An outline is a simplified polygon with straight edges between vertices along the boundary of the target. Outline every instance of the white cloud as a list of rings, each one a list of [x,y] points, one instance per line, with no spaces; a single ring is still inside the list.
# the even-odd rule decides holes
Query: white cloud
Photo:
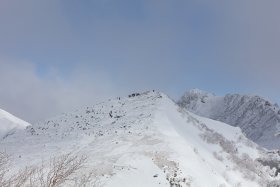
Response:
[[[38,74],[35,66],[29,62],[6,60],[2,59],[0,61],[0,108],[12,113],[28,121],[33,122],[44,119],[47,117],[51,117],[60,113],[70,111],[81,106],[85,106],[92,105],[98,101],[115,96],[120,92],[112,83],[110,77],[100,71],[97,73],[81,68],[77,68],[68,79],[67,81],[62,80],[58,73],[50,72],[49,71],[47,79],[41,78]]]
[[[116,4],[110,2],[90,3],[63,1],[51,1],[39,2],[35,0],[19,1],[2,0],[0,4],[0,22],[2,26],[0,32],[0,57],[4,55],[19,59],[14,61],[4,59],[0,60],[0,107],[30,121],[34,121],[66,111],[81,105],[88,104],[110,97],[123,94],[126,90],[159,89],[173,95],[179,96],[187,87],[199,87],[214,92],[248,92],[265,95],[275,100],[279,97],[280,89],[278,85],[280,64],[280,34],[279,11],[280,1],[276,0],[266,1],[259,0],[213,1],[209,2],[204,0],[194,1],[144,1],[138,4],[121,1]],[[38,76],[36,66],[37,62],[47,66],[52,66],[46,76]],[[32,63],[22,61],[22,56],[28,58]],[[70,62],[72,67],[64,71]],[[66,75],[60,73],[65,71]]]

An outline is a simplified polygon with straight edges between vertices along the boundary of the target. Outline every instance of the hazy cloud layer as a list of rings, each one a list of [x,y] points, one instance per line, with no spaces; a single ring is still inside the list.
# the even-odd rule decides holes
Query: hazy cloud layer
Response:
[[[45,1],[29,0],[25,1],[17,0],[2,0],[0,4],[0,81],[1,85],[0,96],[0,107],[30,121],[34,121],[83,105],[136,90],[158,89],[167,93],[174,97],[178,97],[187,89],[196,87],[220,94],[231,92],[254,93],[263,95],[279,102],[280,87],[278,87],[280,63],[280,27],[279,16],[280,1],[276,0],[267,1],[253,0],[222,1],[218,0],[209,2],[204,0],[192,1],[180,0],[176,1],[158,0],[152,1],[148,0],[138,1],[123,0],[117,1],[59,1],[53,0]]]
[[[60,76],[54,72],[49,72],[46,79],[38,76],[35,66],[31,63],[27,62],[12,61],[7,59],[5,60],[0,60],[0,83],[1,87],[0,92],[0,107],[12,112],[18,116],[33,122],[57,115],[63,112],[71,111],[79,107],[92,105],[96,102],[113,97],[120,93],[115,89],[110,77],[101,71],[95,72],[89,72],[88,70],[80,68],[75,70],[67,80],[62,80]]]

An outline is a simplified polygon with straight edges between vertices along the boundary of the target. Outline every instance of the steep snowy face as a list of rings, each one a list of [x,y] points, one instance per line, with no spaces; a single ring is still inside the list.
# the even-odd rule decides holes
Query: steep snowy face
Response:
[[[280,138],[279,134],[280,130],[280,109],[277,104],[273,104],[269,101],[261,97],[252,95],[230,94],[223,97],[217,96],[201,91],[200,92],[196,91],[190,91],[185,93],[178,102],[180,106],[190,111],[199,115],[223,122],[231,125],[240,127],[246,136],[250,139],[262,146],[268,149],[280,149]]]
[[[0,151],[4,150],[14,157],[14,161],[19,169],[31,164],[37,164],[55,155],[71,152],[76,152],[87,155],[89,159],[88,169],[93,169],[94,179],[93,184],[99,184],[106,187],[157,187],[192,186],[196,187],[213,186],[271,186],[275,184],[279,184],[278,165],[267,167],[279,161],[276,153],[270,157],[257,145],[248,140],[237,127],[233,127],[223,123],[195,115],[180,108],[164,94],[156,92],[146,92],[140,94],[136,93],[124,98],[118,98],[56,117],[31,126],[24,130],[19,130],[14,134],[0,141]],[[74,186],[68,184],[64,186]]]
[[[16,129],[23,129],[30,125],[30,124],[20,119],[5,111],[1,109],[0,110],[0,139],[1,139],[8,135],[13,133]]]

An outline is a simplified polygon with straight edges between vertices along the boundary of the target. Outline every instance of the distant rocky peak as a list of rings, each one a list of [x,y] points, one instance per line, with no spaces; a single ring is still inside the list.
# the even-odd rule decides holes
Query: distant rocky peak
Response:
[[[186,92],[177,102],[179,106],[198,115],[199,115],[223,122],[233,126],[237,126],[241,128],[243,132],[246,136],[260,145],[270,149],[280,149],[280,137],[278,134],[280,127],[280,109],[278,105],[267,99],[260,96],[249,94],[228,94],[224,96],[216,96],[213,94],[197,89],[193,89]]]

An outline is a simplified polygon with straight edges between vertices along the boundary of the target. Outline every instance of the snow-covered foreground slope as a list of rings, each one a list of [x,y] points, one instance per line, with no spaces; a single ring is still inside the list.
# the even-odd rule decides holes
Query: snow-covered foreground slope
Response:
[[[211,187],[238,186],[250,187],[257,186],[271,186],[279,184],[279,176],[275,178],[276,170],[262,165],[271,165],[271,160],[262,149],[244,137],[239,128],[233,127],[223,123],[197,116],[181,109],[165,95],[157,92],[147,92],[133,97],[119,98],[102,103],[60,116],[29,127],[25,130],[20,130],[0,142],[0,149],[12,155],[16,166],[21,169],[26,165],[37,164],[55,155],[71,152],[88,155],[89,161],[88,169],[94,169],[94,186],[123,187],[189,186]],[[71,186],[69,182],[66,186]]]
[[[0,139],[1,139],[6,136],[13,133],[16,129],[23,129],[30,125],[30,124],[20,119],[5,111],[1,109],[0,110]]]
[[[233,126],[237,126],[241,128],[244,133],[250,139],[262,146],[268,149],[280,149],[280,109],[277,104],[273,104],[269,101],[261,97],[252,95],[230,94],[223,96],[216,96],[212,94],[196,89],[186,92],[178,102],[180,106],[194,113],[205,117],[224,122]]]

